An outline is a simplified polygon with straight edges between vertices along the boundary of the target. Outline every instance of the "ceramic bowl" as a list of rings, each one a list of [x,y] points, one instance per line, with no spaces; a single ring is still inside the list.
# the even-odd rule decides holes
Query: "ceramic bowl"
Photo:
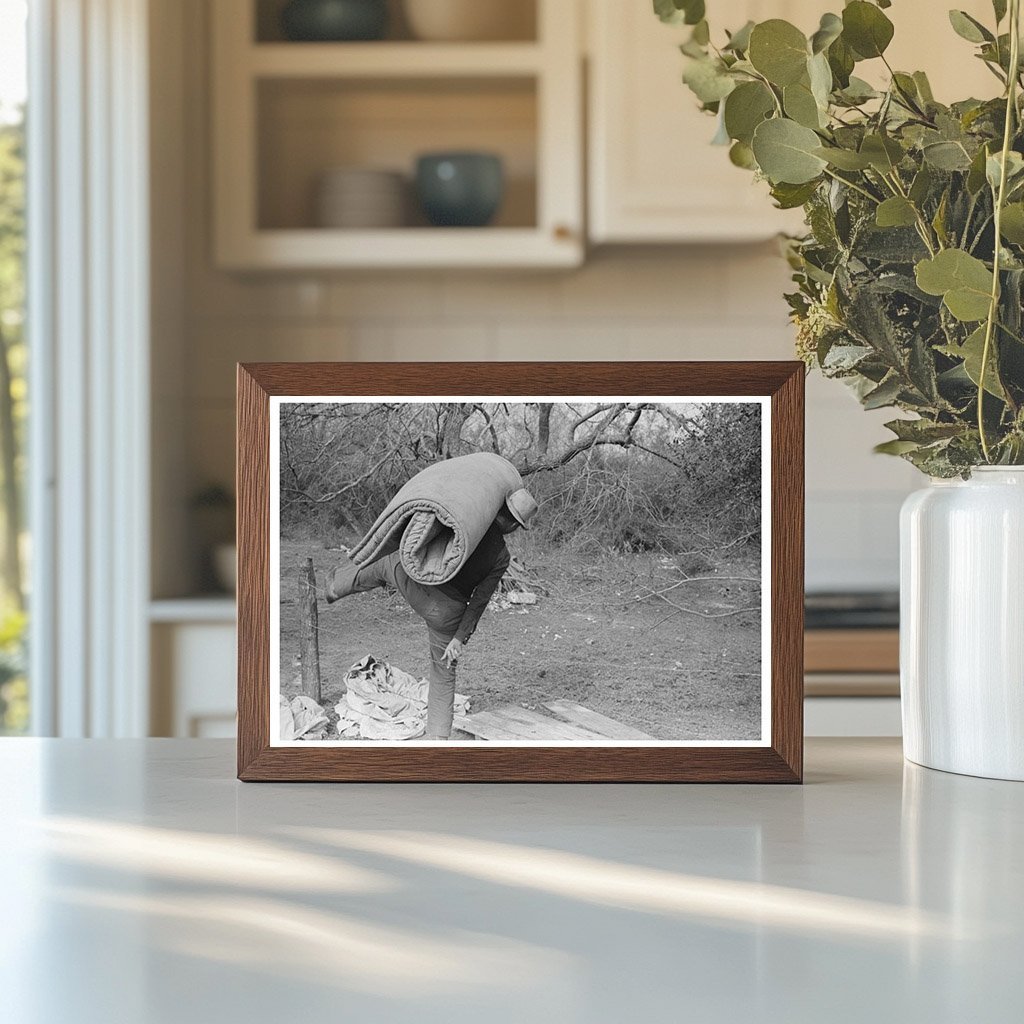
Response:
[[[416,188],[419,201],[428,220],[435,226],[477,227],[487,225],[496,215],[504,195],[504,172],[501,158],[494,154],[478,152],[426,153],[417,160]]]
[[[283,9],[281,15],[282,28],[286,38],[293,41],[366,41],[381,39],[386,31],[388,18],[387,0],[291,0]]]
[[[426,41],[472,41],[521,40],[535,38],[535,0],[404,0],[404,9],[410,29],[417,38]]]
[[[326,228],[356,229],[395,228],[403,226],[406,220],[408,189],[406,177],[396,172],[356,167],[343,167],[327,171],[320,178],[316,198],[316,221],[318,226]]]

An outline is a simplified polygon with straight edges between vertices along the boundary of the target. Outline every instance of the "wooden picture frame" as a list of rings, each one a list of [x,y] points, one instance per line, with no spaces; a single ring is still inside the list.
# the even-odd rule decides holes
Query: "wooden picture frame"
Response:
[[[803,650],[804,366],[788,362],[502,363],[313,363],[239,364],[237,373],[238,623],[238,778],[244,781],[689,782],[802,782],[803,726]],[[634,396],[636,402],[656,395],[686,401],[695,396],[734,396],[737,402],[759,398],[770,413],[764,436],[770,438],[769,493],[770,525],[761,542],[769,587],[761,608],[769,613],[762,656],[769,688],[770,725],[756,745],[694,745],[663,743],[644,745],[503,746],[498,744],[374,746],[355,742],[344,746],[282,746],[271,743],[271,505],[271,399],[303,396],[365,400],[378,396],[436,396],[440,402],[466,395],[523,400],[538,396]]]

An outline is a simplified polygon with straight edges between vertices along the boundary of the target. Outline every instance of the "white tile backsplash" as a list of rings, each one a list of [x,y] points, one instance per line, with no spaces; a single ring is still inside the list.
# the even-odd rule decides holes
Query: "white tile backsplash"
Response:
[[[714,246],[684,250],[670,248],[598,253],[592,263],[570,273],[390,272],[294,279],[287,276],[231,279],[198,257],[188,276],[187,343],[191,370],[186,381],[188,449],[196,486],[213,479],[232,479],[234,362],[262,360],[437,360],[792,359],[793,336],[781,295],[787,287],[787,268],[771,247]],[[897,580],[898,508],[906,494],[919,484],[915,470],[899,460],[872,454],[872,446],[886,438],[887,410],[867,415],[842,385],[811,375],[807,382],[807,583],[812,589],[895,587]]]

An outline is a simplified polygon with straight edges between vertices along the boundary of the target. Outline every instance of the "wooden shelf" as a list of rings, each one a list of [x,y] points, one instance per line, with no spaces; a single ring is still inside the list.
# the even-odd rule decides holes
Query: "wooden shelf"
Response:
[[[461,267],[577,267],[584,258],[581,43],[578,5],[564,0],[537,0],[537,41],[446,44],[402,40],[358,43],[257,42],[256,16],[270,14],[251,0],[219,0],[211,6],[213,75],[213,241],[217,265],[232,270]],[[321,174],[334,167],[366,167],[412,173],[417,155],[438,150],[479,150],[499,154],[506,169],[506,195],[492,228],[441,230],[418,225],[419,212],[410,212],[408,229],[350,230],[318,229],[313,200]]]
[[[452,267],[572,267],[579,263],[578,240],[569,235],[563,239],[543,237],[533,228],[482,228],[468,229],[446,228],[409,228],[373,231],[355,231],[320,229],[262,230],[242,238],[237,248],[223,246],[220,255],[221,265],[229,268],[246,269],[258,266],[291,269],[312,269],[325,266],[348,268],[375,266],[411,268],[433,265]]]
[[[472,76],[487,77],[536,76],[543,70],[544,53],[536,43],[489,43],[439,44],[415,42],[384,42],[380,43],[263,43],[250,46],[242,60],[254,77],[319,78],[402,78],[427,76],[437,78]]]
[[[150,602],[149,617],[151,623],[172,624],[222,623],[233,624],[237,617],[236,601],[232,595],[205,595],[176,598],[155,599]]]

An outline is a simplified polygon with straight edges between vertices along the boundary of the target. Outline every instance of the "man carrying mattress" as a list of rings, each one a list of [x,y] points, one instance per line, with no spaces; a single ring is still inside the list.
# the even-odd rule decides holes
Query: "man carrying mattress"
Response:
[[[450,738],[457,663],[511,560],[503,537],[521,527],[526,529],[539,508],[513,465],[496,454],[477,453],[437,463],[420,472],[402,487],[368,533],[333,574],[325,594],[328,602],[387,585],[395,588],[426,623],[431,664],[425,739],[440,740]]]

